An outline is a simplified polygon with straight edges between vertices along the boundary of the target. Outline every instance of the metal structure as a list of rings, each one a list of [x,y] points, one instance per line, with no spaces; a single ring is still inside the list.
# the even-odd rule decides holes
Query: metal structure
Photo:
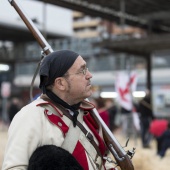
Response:
[[[152,26],[152,30],[159,33],[164,32],[170,32],[170,24],[169,17],[170,11],[169,13],[170,7],[170,2],[165,0],[144,0],[140,1],[132,0],[116,0],[112,1],[108,0],[93,0],[89,1],[85,0],[39,0],[48,3],[79,11],[84,13],[88,15],[100,17],[104,19],[105,19],[116,22],[120,22],[120,18],[124,18],[125,22],[129,25],[133,25],[145,28],[151,28]]]
[[[39,0],[39,1],[55,5],[82,12],[88,15],[98,17],[115,22],[121,25],[122,24],[132,25],[133,26],[143,28],[148,32],[148,37],[151,34],[157,34],[157,44],[154,49],[155,44],[149,41],[150,37],[140,40],[147,42],[147,48],[150,47],[149,54],[156,49],[160,49],[158,48],[165,49],[170,48],[169,43],[161,43],[169,37],[170,29],[170,19],[169,21],[170,15],[170,2],[163,0],[144,0],[140,1],[132,0],[116,0],[112,1],[106,0],[93,0],[89,1],[85,0]],[[0,29],[1,33],[0,40],[10,39],[13,41],[19,41],[19,40],[23,41],[23,37],[28,40],[32,40],[31,34],[26,30],[20,30],[13,32],[12,34],[13,30],[17,30],[17,28],[10,28],[0,24]],[[123,45],[120,42],[114,41],[115,46],[111,49],[118,50],[121,48],[124,52],[129,52],[130,49],[119,47]],[[137,45],[137,49],[144,51],[145,46],[142,43],[141,45]],[[129,39],[128,42],[126,41],[122,40],[123,44],[128,43],[126,44],[132,43],[134,40]],[[136,43],[133,49],[131,46],[130,53],[135,53],[136,47]],[[58,38],[53,35],[48,34],[49,38]],[[165,33],[169,34],[163,37],[162,38],[162,34],[167,34]],[[159,41],[160,37],[162,39]],[[145,55],[145,53],[141,53]]]
[[[1,32],[0,36],[0,40],[4,41],[9,40],[7,41],[17,42],[15,43],[20,42],[34,41],[34,37],[32,35],[29,31],[28,29],[24,28],[14,27],[10,27],[12,26],[0,24],[0,32]],[[48,38],[51,39],[61,38],[61,36],[57,36],[54,34],[48,33]]]
[[[130,38],[127,40],[105,40],[101,43],[97,44],[104,48],[110,49],[114,51],[118,51],[133,54],[138,54],[146,58],[147,64],[147,87],[151,92],[151,86],[152,88],[151,81],[152,83],[151,76],[151,55],[153,51],[160,49],[170,49],[170,45],[169,41],[170,37],[169,32],[170,34],[170,19],[169,21],[170,13],[170,2],[165,0],[144,0],[140,1],[132,0],[116,0],[112,1],[108,0],[93,0],[89,1],[85,0],[39,0],[41,1],[52,4],[79,11],[91,16],[100,17],[104,19],[119,23],[120,25],[124,26],[125,24],[138,27],[145,29],[148,34],[148,37],[138,39]]]
[[[63,7],[74,10],[79,11],[91,16],[100,17],[104,19],[119,23],[120,24],[124,23],[125,24],[143,28],[150,32],[158,34],[166,33],[170,33],[170,19],[169,21],[170,15],[170,2],[165,0],[144,0],[140,1],[132,0],[116,0],[112,1],[108,0],[93,0],[89,1],[85,0],[39,0],[39,1],[48,3]],[[21,40],[23,41],[22,37],[26,37],[28,40],[32,40],[31,34],[26,30],[17,30],[17,28],[11,28],[0,24],[0,29],[1,33],[0,40],[10,39],[13,41]],[[49,35],[50,38],[54,37],[54,35]],[[15,34],[11,32],[16,29]],[[19,32],[19,34],[16,33]]]
[[[148,69],[147,78],[147,87],[151,90],[151,57],[152,52],[159,49],[163,50],[164,49],[170,49],[170,19],[169,21],[170,15],[170,2],[165,0],[144,0],[140,1],[132,0],[116,0],[112,1],[108,0],[90,0],[92,1],[84,0],[39,0],[39,1],[60,6],[63,7],[74,10],[79,11],[91,16],[100,17],[107,20],[115,22],[121,25],[129,25],[139,27],[145,29],[147,33],[147,37],[138,39],[132,38],[125,40],[105,40],[101,43],[97,44],[104,48],[110,49],[114,51],[118,51],[133,54],[138,54],[146,58],[147,62],[147,71]],[[19,34],[15,34],[18,32],[11,33],[13,32],[9,29],[11,28],[6,29],[1,25],[0,29],[2,33],[0,39],[3,40],[9,38],[13,41],[23,40],[22,37],[30,37],[26,40],[32,39],[30,33],[23,30],[18,31]]]
[[[162,49],[169,49],[170,47],[169,43],[170,35],[170,5],[170,1],[160,0],[144,0],[140,1],[132,0],[116,0],[112,1],[106,0],[93,0],[89,1],[85,0],[40,0],[40,1],[48,3],[79,11],[91,16],[100,17],[104,19],[119,23],[120,25],[123,24],[139,27],[145,29],[148,34],[148,36],[144,38],[136,39],[131,39],[119,41],[115,40],[111,43],[107,40],[101,44],[106,48],[110,48],[116,51],[121,51],[129,53],[143,55],[149,54],[155,50]],[[132,44],[130,48],[130,44]],[[106,42],[108,45],[107,47]]]

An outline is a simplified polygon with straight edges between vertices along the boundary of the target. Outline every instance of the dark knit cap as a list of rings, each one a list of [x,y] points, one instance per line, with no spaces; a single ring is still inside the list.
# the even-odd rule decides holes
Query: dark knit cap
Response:
[[[53,52],[44,58],[42,63],[40,67],[40,73],[39,71],[40,77],[40,83],[39,87],[42,89],[43,89],[47,86],[52,84],[57,77],[62,77],[68,70],[73,64],[79,55],[79,54],[76,53],[72,51],[68,50],[59,50],[61,51],[57,51]]]

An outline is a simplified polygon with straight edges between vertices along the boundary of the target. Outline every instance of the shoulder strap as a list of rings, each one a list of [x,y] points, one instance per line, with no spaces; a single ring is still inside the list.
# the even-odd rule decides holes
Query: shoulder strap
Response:
[[[96,151],[98,155],[102,157],[102,155],[100,151],[98,146],[95,141],[92,134],[88,131],[87,131],[80,121],[79,122],[79,117],[76,123],[76,124],[79,128],[85,135],[89,142],[92,144]],[[45,96],[41,96],[42,99],[46,101],[50,101],[49,102],[54,104],[56,107],[60,109],[65,116],[71,120],[72,120],[72,117],[66,109],[65,109],[60,105],[55,103]],[[83,115],[83,112],[82,114],[78,114],[80,115],[84,116]],[[76,134],[75,136],[80,136]],[[62,144],[65,146],[66,146],[66,144]],[[69,142],[69,140],[64,140],[67,141]],[[83,116],[82,118],[83,121]],[[69,130],[70,132],[70,127]]]
[[[74,128],[72,121],[69,127],[69,131],[68,131],[64,141],[61,147],[64,149],[65,149],[71,153],[73,153],[74,150],[76,146],[78,140],[79,140],[81,132],[81,129],[77,128]],[[83,121],[83,114],[79,114],[77,118],[77,120],[81,121],[82,123]],[[64,116],[66,116],[68,118],[65,114],[64,112]],[[68,115],[70,114],[68,113],[67,113]]]
[[[99,148],[94,140],[93,135],[88,131],[87,131],[79,120],[77,120],[76,124],[85,135],[88,140],[93,146],[97,152],[99,156],[101,156],[101,152],[100,152]],[[72,119],[72,117],[69,113],[65,112],[64,115],[70,119]]]

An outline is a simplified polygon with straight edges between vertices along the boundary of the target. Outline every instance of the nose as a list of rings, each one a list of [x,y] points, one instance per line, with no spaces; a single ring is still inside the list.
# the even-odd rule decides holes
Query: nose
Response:
[[[87,69],[86,77],[87,79],[91,79],[93,77],[91,72],[88,70]]]

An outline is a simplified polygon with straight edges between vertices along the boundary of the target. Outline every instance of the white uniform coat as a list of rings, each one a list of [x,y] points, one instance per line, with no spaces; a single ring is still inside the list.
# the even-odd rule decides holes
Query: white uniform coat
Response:
[[[30,157],[36,148],[43,145],[47,145],[52,144],[57,146],[61,146],[63,143],[65,138],[60,128],[50,122],[45,114],[44,115],[45,108],[40,106],[37,106],[37,104],[45,102],[43,99],[38,99],[22,108],[16,115],[13,120],[9,128],[8,133],[8,141],[6,147],[2,170],[26,170],[29,160]],[[91,170],[96,169],[95,164],[92,163],[92,161],[89,161],[89,155],[85,151],[87,158],[88,169]],[[89,130],[90,131],[86,124],[83,121],[83,125],[85,125],[85,128]],[[105,169],[104,167],[101,169]]]

